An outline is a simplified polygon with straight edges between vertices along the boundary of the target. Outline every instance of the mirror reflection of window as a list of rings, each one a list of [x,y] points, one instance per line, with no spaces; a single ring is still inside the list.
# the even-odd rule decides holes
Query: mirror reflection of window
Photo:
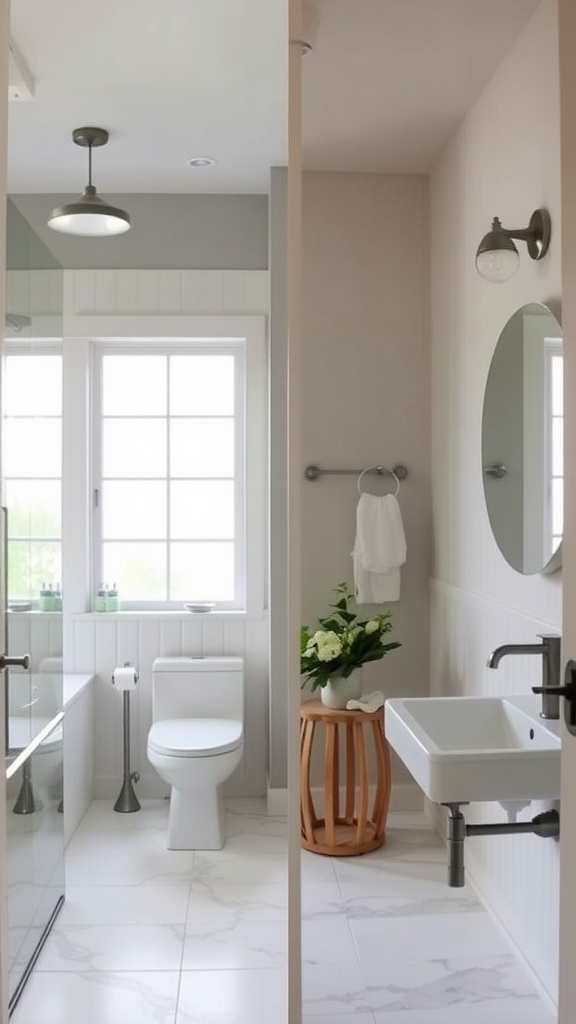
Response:
[[[562,540],[563,528],[563,369],[562,340],[557,338],[545,338],[545,417],[546,465],[545,533],[547,542],[547,556],[550,557]]]
[[[563,522],[563,395],[562,328],[554,313],[541,303],[528,303],[514,312],[502,329],[495,348],[488,373],[484,398],[482,424],[482,459],[484,492],[489,520],[496,543],[509,565],[524,575],[555,571],[560,565]]]
[[[2,442],[6,505],[8,509],[8,601],[28,601],[37,607],[42,584],[60,585],[61,579],[62,394],[62,358],[60,350],[52,343],[44,345],[35,341],[33,350],[29,342],[19,343],[7,339],[3,379],[3,409]]]

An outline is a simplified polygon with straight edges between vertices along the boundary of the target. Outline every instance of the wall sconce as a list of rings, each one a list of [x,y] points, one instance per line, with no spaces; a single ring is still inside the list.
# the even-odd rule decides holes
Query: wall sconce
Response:
[[[517,271],[519,264],[519,255],[513,239],[526,241],[530,257],[535,260],[541,260],[549,249],[551,224],[548,212],[542,208],[533,212],[527,229],[508,229],[503,227],[499,219],[495,216],[491,229],[482,239],[476,253],[476,267],[479,275],[491,282],[502,282],[510,278]]]

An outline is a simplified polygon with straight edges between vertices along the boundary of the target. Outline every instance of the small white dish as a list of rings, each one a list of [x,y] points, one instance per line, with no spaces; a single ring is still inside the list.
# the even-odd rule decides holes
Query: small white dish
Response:
[[[212,611],[215,606],[215,602],[191,602],[189,603],[185,603],[184,606],[187,611],[194,613],[208,613]]]

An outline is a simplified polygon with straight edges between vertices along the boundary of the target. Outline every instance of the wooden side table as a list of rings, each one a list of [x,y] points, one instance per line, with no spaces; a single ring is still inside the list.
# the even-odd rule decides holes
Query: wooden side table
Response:
[[[383,845],[385,838],[385,825],[390,799],[391,779],[389,749],[384,736],[382,708],[374,712],[335,710],[324,706],[320,700],[312,700],[302,704],[300,711],[301,829],[301,845],[309,851],[330,856],[350,856],[369,852]],[[324,818],[317,817],[310,785],[310,768],[315,735],[322,732],[316,726],[322,726],[324,731]],[[369,812],[369,795],[367,737],[371,737],[375,753],[377,772],[376,789],[372,807]],[[345,731],[344,814],[340,807],[340,728]]]

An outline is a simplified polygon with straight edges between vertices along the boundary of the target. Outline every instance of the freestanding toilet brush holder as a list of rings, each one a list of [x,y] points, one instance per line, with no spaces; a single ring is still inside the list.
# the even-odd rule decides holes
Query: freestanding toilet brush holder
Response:
[[[133,784],[139,781],[140,775],[138,771],[130,772],[130,700],[131,690],[135,689],[138,679],[138,673],[132,662],[125,662],[122,668],[116,668],[112,675],[112,683],[123,692],[123,750],[124,760],[123,783],[120,793],[114,805],[114,810],[121,813],[130,813],[140,810],[140,805],[133,788]]]

